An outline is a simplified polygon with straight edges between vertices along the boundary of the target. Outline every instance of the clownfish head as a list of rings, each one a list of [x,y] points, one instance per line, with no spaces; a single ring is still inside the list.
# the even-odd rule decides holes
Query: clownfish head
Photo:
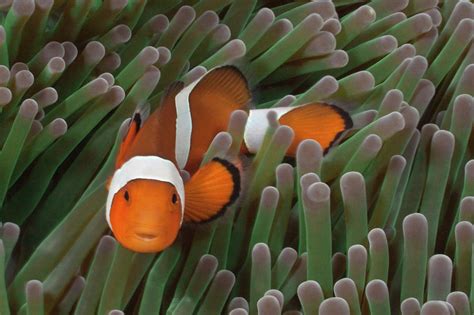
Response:
[[[180,229],[183,220],[184,204],[184,185],[178,170],[172,162],[155,156],[141,156],[132,158],[121,166],[113,175],[109,188],[109,194],[107,200],[107,220],[114,235],[123,246],[133,251],[146,253],[159,252],[170,246],[176,238]]]

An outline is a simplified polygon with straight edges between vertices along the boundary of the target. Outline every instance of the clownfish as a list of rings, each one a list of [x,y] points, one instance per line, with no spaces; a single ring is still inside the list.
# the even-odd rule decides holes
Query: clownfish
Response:
[[[207,222],[217,217],[238,199],[241,189],[241,170],[238,162],[217,157],[200,167],[203,157],[211,142],[218,133],[227,129],[231,113],[236,110],[247,110],[248,116],[241,153],[246,154],[256,153],[261,145],[268,123],[266,116],[271,109],[276,112],[280,124],[289,126],[295,131],[295,137],[288,151],[288,156],[295,156],[298,143],[305,139],[315,139],[326,151],[344,131],[352,127],[352,120],[346,112],[335,106],[322,103],[312,103],[299,106],[250,110],[251,94],[246,78],[235,66],[222,66],[208,71],[205,75],[186,86],[181,82],[172,83],[165,92],[159,107],[144,122],[139,112],[135,113],[117,154],[115,170],[108,184],[108,195],[106,203],[106,219],[114,235],[122,246],[137,252],[159,252],[170,246],[175,240],[183,223],[190,222],[198,223]],[[192,176],[184,183],[180,170],[187,170]]]

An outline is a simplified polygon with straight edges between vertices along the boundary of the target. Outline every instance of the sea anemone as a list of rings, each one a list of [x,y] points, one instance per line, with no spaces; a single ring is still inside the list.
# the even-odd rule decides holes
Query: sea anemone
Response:
[[[474,310],[474,131],[474,3],[460,0],[325,0],[303,1],[197,0],[182,1],[112,0],[0,0],[0,222],[0,314],[229,314],[234,315],[321,314],[404,314],[472,314]],[[208,224],[184,227],[173,246],[158,254],[137,254],[124,248],[110,235],[105,218],[106,181],[112,173],[117,149],[137,105],[153,112],[159,105],[164,89],[175,80],[191,82],[216,66],[234,64],[244,72],[254,92],[253,107],[291,106],[317,101],[336,104],[350,113],[355,125],[326,154],[315,140],[301,141],[294,160],[285,157],[294,132],[271,116],[262,149],[249,161],[244,192],[238,205],[230,208],[223,217]],[[239,152],[247,117],[243,111],[233,112],[227,132],[218,133],[204,159]]]

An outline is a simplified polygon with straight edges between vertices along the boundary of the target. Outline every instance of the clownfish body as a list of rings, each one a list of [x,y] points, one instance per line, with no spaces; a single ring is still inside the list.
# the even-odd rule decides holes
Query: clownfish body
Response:
[[[176,82],[167,89],[160,106],[144,123],[139,113],[135,113],[117,156],[116,169],[110,182],[106,208],[107,220],[115,236],[124,247],[137,252],[159,252],[171,245],[176,238],[183,222],[206,222],[215,218],[236,201],[240,192],[241,176],[238,164],[224,159],[216,158],[200,167],[204,155],[216,134],[227,129],[231,113],[238,109],[249,111],[249,118],[245,132],[242,153],[255,153],[261,145],[268,123],[266,117],[269,110],[249,110],[251,94],[245,77],[234,66],[223,66],[209,71],[204,76],[185,87],[182,82]],[[353,127],[349,115],[335,106],[319,103],[312,103],[301,106],[271,109],[276,111],[280,123],[292,127],[295,132],[295,138],[287,154],[294,157],[298,143],[308,138],[317,140],[325,150],[346,130]],[[185,184],[179,170],[187,170],[192,176]]]

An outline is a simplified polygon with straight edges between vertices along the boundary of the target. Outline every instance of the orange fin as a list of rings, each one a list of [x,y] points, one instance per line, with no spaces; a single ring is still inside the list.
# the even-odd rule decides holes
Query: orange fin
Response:
[[[295,137],[288,151],[289,156],[295,156],[297,147],[300,142],[306,139],[313,139],[319,142],[325,153],[326,153],[331,146],[342,134],[346,130],[352,128],[353,124],[352,120],[349,114],[340,108],[336,106],[323,103],[310,103],[296,108],[281,116],[279,120],[280,124],[290,126],[295,133]]]
[[[121,144],[116,160],[116,168],[118,168],[125,162],[124,159],[127,153],[127,151],[131,146],[137,135],[141,127],[142,123],[142,117],[140,112],[135,112],[130,122],[128,131]]]
[[[210,70],[197,84],[190,95],[190,100],[191,104],[201,103],[210,104],[217,106],[229,107],[233,110],[238,109],[243,109],[247,107],[251,100],[251,93],[246,78],[235,66],[228,65]]]
[[[185,222],[203,223],[215,219],[224,213],[226,209],[236,201],[240,193],[241,187],[241,179],[239,167],[229,161],[218,158],[214,158],[213,160],[199,169],[185,185],[185,205],[184,218]]]

